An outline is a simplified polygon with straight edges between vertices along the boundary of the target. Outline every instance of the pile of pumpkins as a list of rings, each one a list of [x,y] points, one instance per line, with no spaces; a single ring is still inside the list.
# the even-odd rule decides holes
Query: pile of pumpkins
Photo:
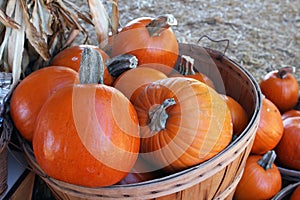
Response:
[[[259,83],[263,96],[262,103],[262,107],[258,129],[256,133],[250,156],[247,159],[244,173],[235,191],[234,199],[270,199],[276,195],[282,188],[282,176],[277,166],[293,170],[300,170],[300,121],[299,98],[299,84],[294,75],[295,67],[288,66],[275,69],[265,74]],[[292,195],[294,199],[300,199],[299,191]]]
[[[172,15],[164,15],[156,18],[146,17],[135,19],[126,25],[116,34],[110,37],[108,43],[110,48],[104,49],[90,45],[80,45],[66,48],[53,57],[49,66],[36,70],[24,78],[16,87],[11,97],[10,112],[15,126],[19,132],[32,146],[35,157],[42,170],[49,176],[68,183],[90,187],[97,187],[140,182],[174,173],[209,160],[227,147],[235,137],[242,133],[249,121],[249,117],[241,105],[231,97],[217,92],[213,81],[206,75],[196,70],[192,58],[186,55],[179,55],[179,45],[171,26],[177,23]],[[298,136],[300,120],[300,112],[293,109],[298,101],[298,83],[287,67],[269,73],[259,84],[264,95],[259,125],[251,152],[246,164],[244,173],[235,193],[235,199],[244,199],[254,197],[271,198],[281,189],[281,177],[274,161],[287,168],[300,170],[299,161]],[[275,187],[262,188],[266,183],[275,183]]]
[[[66,48],[53,57],[49,66],[36,70],[21,80],[12,94],[10,106],[10,113],[16,128],[19,132],[32,146],[35,157],[42,170],[51,177],[68,183],[90,187],[109,186],[115,184],[126,184],[148,180],[183,170],[208,160],[216,155],[230,144],[234,137],[240,134],[248,123],[248,116],[240,104],[232,98],[216,91],[214,84],[209,77],[195,70],[192,57],[184,55],[179,56],[179,45],[171,26],[177,22],[172,15],[164,15],[156,18],[145,17],[136,19],[127,24],[116,34],[109,38],[109,48],[105,50],[93,45],[80,45]]]

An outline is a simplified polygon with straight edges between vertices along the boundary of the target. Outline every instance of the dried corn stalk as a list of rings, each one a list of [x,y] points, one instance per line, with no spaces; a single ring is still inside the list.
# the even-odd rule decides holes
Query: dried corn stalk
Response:
[[[3,0],[0,4],[1,11],[0,12],[0,71],[12,72],[13,76],[13,86],[17,83],[22,75],[29,71],[35,70],[49,63],[51,57],[63,48],[71,44],[80,31],[85,37],[83,38],[87,39],[87,35],[85,30],[82,25],[83,22],[91,24],[90,15],[81,11],[76,5],[67,0]]]

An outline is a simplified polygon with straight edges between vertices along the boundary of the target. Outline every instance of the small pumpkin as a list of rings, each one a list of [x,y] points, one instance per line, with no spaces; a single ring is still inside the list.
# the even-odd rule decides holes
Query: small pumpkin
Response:
[[[84,48],[92,48],[96,50],[101,54],[104,64],[104,84],[109,85],[111,85],[113,81],[113,77],[112,77],[107,69],[106,63],[110,58],[108,54],[104,51],[98,47],[93,45],[81,44],[83,45],[77,45],[69,47],[61,51],[53,57],[50,64],[54,66],[63,66],[68,67],[78,72],[78,71],[80,67],[81,59]]]
[[[95,58],[96,55],[101,57],[99,53],[94,54],[92,49],[88,48],[83,51],[82,63],[80,69],[80,84],[74,84],[60,89],[46,101],[41,110],[36,121],[36,126],[33,139],[33,150],[37,161],[46,174],[53,178],[69,183],[78,185],[91,187],[112,185],[124,178],[130,171],[134,165],[137,159],[140,145],[138,120],[136,112],[133,106],[125,96],[121,92],[114,88],[103,84],[102,79],[97,77],[98,71],[103,77],[103,64],[101,64],[102,59]],[[101,66],[100,71],[96,66]],[[101,84],[97,84],[99,80]]]
[[[263,154],[270,150],[274,149],[275,147],[279,142],[283,134],[284,129],[280,111],[278,109],[275,104],[268,99],[263,97],[262,102],[262,106],[260,114],[260,119],[257,131],[255,136],[253,145],[251,151],[251,153],[258,154]]]
[[[152,63],[155,63],[163,66],[167,66],[171,71],[175,66],[178,57],[179,47],[176,36],[172,30],[171,26],[176,25],[177,21],[173,15],[163,15],[156,18],[146,17],[137,18],[131,21],[121,29],[121,30],[118,34],[111,36],[113,37],[112,52],[113,57],[118,55],[125,54],[131,54],[137,57],[140,65]]]
[[[300,117],[292,117],[285,119],[283,122],[284,126],[284,130],[283,135],[280,141],[276,147],[275,150],[277,155],[277,159],[280,164],[281,165],[290,169],[299,170],[300,170],[300,144],[299,146],[300,140]]]
[[[241,179],[236,188],[234,195],[234,200],[242,200],[265,199],[270,199],[274,196],[280,191],[282,184],[282,178],[279,170],[275,164],[273,163],[276,158],[276,153],[272,150],[263,155],[251,155],[247,158],[243,174]]]
[[[209,77],[204,74],[200,72],[196,72],[194,68],[194,59],[189,56],[183,55],[180,58],[180,63],[178,67],[178,71],[172,71],[174,72],[170,74],[169,77],[174,77],[183,76],[196,79],[197,80],[206,84],[211,87],[215,89],[215,86],[213,82]]]
[[[23,137],[28,141],[32,141],[36,118],[41,108],[48,98],[61,88],[71,84],[78,83],[79,79],[78,75],[75,71],[70,69],[66,67],[56,66],[49,66],[35,71],[22,80],[17,86],[14,91],[11,98],[10,105],[10,114],[15,126]]]
[[[293,117],[300,116],[300,110],[293,109],[288,111],[287,111],[282,114],[282,119],[284,120],[290,117]]]
[[[233,125],[233,131],[234,135],[238,136],[246,127],[249,121],[249,118],[245,110],[236,100],[229,96],[224,94],[220,94],[223,99],[226,103],[230,111]]]
[[[137,67],[137,68],[129,70],[123,73],[114,81],[113,86],[123,93],[125,96],[133,102],[144,88],[148,84],[160,79],[167,78],[167,76],[163,73],[159,71],[152,68],[144,67]]]
[[[300,186],[298,185],[294,191],[293,191],[291,196],[290,199],[291,200],[299,200],[300,198]]]
[[[232,124],[230,112],[226,104],[220,96],[215,90],[203,83],[194,79],[185,77],[175,77],[158,80],[152,83],[148,84],[133,103],[137,111],[140,124],[141,136],[141,153],[144,159],[169,173],[179,171],[206,161],[225,149],[232,139]]]
[[[297,80],[293,74],[296,68],[292,67],[283,67],[277,70],[274,70],[266,74],[260,82],[260,87],[262,92],[265,96],[267,98],[273,102],[282,113],[291,109],[296,105],[298,101],[299,89],[299,85]]]

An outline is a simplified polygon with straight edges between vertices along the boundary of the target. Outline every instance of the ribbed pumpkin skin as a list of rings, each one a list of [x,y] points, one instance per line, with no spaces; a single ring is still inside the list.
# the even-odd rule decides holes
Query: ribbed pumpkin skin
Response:
[[[34,127],[37,116],[42,106],[51,95],[61,88],[71,84],[78,83],[79,81],[77,72],[68,68],[64,67],[49,66],[36,71],[27,76],[25,79],[23,79],[13,92],[10,105],[10,113],[14,123],[16,127],[21,134],[26,140],[31,141],[33,136]]]
[[[77,46],[72,46],[65,49],[60,52],[54,56],[51,62],[51,65],[68,67],[78,72],[80,67],[81,58],[84,48],[89,47],[94,49],[98,51],[101,55],[103,59],[104,63],[104,84],[109,85],[111,85],[113,80],[112,76],[109,73],[105,64],[105,63],[109,58],[108,54],[107,54],[101,49],[96,46],[92,45],[75,45]]]
[[[141,130],[141,152],[143,157],[150,162],[156,165],[157,168],[163,168],[168,172],[178,171],[203,162],[214,156],[225,148],[230,142],[232,138],[232,133],[233,129],[229,110],[226,104],[216,91],[205,84],[194,79],[181,77],[168,78],[153,82],[146,87],[134,103],[136,109],[138,114]],[[148,111],[158,105],[162,104],[163,100],[174,97],[176,104],[171,106],[166,109],[168,116],[166,124],[166,128],[152,134],[148,125],[149,119]]]
[[[272,168],[266,170],[257,163],[263,156],[257,155],[250,155],[247,160],[242,178],[237,186],[234,196],[234,200],[240,200],[267,199],[271,199],[274,195],[280,191],[282,185],[282,181],[281,177],[280,172],[276,165],[272,163]]]
[[[78,84],[71,87],[66,87],[60,90],[47,101],[39,114],[33,140],[33,148],[36,159],[40,166],[45,172],[49,176],[66,182],[79,185],[92,187],[97,186],[108,186],[116,183],[126,176],[134,165],[138,155],[140,145],[138,119],[134,108],[127,98],[114,88],[102,85],[82,85]]]
[[[125,26],[122,29],[118,34],[114,36],[113,40],[112,49],[112,56],[116,56],[122,54],[130,54],[135,55],[138,59],[140,65],[151,63],[156,63],[168,66],[170,67],[170,72],[172,71],[176,63],[178,56],[179,48],[178,44],[177,39],[171,28],[166,29],[158,36],[150,36],[150,35],[146,27],[147,24],[151,22],[152,18],[146,17],[138,18],[130,22]]]
[[[296,200],[300,199],[300,186],[297,186],[295,190],[293,192],[290,198],[290,200]]]

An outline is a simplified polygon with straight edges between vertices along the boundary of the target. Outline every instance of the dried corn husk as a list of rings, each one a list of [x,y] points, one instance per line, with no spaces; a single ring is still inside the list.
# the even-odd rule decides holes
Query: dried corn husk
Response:
[[[87,34],[82,24],[87,23],[92,24],[89,13],[82,11],[74,4],[67,0],[2,0],[0,4],[1,8],[0,15],[0,71],[12,72],[13,76],[13,85],[17,84],[21,77],[30,72],[48,64],[51,58],[59,51],[72,43],[80,32],[84,35],[82,44],[87,41]]]

